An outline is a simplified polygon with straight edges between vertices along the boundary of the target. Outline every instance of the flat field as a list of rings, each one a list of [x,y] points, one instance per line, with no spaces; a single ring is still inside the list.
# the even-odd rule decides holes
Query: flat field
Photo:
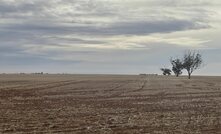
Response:
[[[221,134],[221,77],[193,77],[190,81],[185,77],[146,76],[114,75],[0,75],[0,133],[80,133],[93,133],[108,134],[114,133],[123,134],[130,133],[171,134]]]

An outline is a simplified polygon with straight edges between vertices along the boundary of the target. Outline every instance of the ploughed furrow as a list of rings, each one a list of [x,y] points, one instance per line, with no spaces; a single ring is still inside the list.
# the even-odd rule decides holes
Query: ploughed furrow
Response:
[[[48,87],[53,87],[57,85],[57,86],[70,83],[72,82],[76,82],[77,81],[73,81],[69,80],[70,81],[59,81],[51,82],[37,81],[38,82],[32,81],[30,82],[25,84],[21,83],[20,85],[16,85],[11,87],[6,87],[0,88],[0,90],[21,90],[19,89],[25,90],[23,89],[28,90],[41,88]]]
[[[138,90],[138,91],[143,89],[145,86],[147,81],[146,78],[140,77],[137,78],[137,79],[125,81],[125,83],[122,83],[118,86],[112,89],[108,90],[108,94],[109,94],[108,98],[119,98],[123,96],[127,96],[125,95],[132,93],[130,92],[134,92]]]
[[[42,83],[38,85],[27,85],[27,87],[25,86],[21,86],[16,88],[2,89],[0,91],[0,96],[1,98],[20,97],[27,97],[38,96],[39,92],[43,90],[47,90],[57,88],[59,88],[80,83],[87,82],[85,81],[75,81],[69,80],[71,81],[62,81],[54,82]]]
[[[139,83],[141,83],[139,87],[137,87],[139,88],[132,91],[134,92],[138,92],[144,90],[144,89],[148,82],[148,78],[142,78],[144,79],[140,81],[142,82]]]

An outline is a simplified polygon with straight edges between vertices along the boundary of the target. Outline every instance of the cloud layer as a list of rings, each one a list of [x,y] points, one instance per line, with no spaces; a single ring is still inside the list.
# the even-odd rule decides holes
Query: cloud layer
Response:
[[[213,57],[214,59],[213,51],[220,56],[221,48],[219,43],[221,39],[218,37],[221,33],[221,2],[218,0],[198,0],[192,1],[186,0],[182,1],[174,0],[124,0],[122,1],[116,0],[30,0],[1,0],[0,3],[0,51],[2,71],[23,71],[27,70],[34,71],[50,71],[50,66],[58,66],[52,72],[96,73],[136,73],[145,71],[148,72],[158,72],[159,66],[168,66],[165,60],[174,55],[178,55],[187,49],[199,49],[206,54],[206,59],[208,63],[214,64]],[[36,64],[40,66],[35,68]]]

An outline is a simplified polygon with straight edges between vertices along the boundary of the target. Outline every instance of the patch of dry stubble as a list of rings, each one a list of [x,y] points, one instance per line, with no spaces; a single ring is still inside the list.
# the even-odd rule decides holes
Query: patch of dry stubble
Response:
[[[123,76],[87,75],[0,75],[0,133],[103,133],[153,133],[164,134],[179,133],[188,134],[205,133],[203,134],[214,133],[221,133],[221,77],[195,77],[191,80],[182,77],[178,78],[173,77],[151,76],[144,77],[140,76]]]

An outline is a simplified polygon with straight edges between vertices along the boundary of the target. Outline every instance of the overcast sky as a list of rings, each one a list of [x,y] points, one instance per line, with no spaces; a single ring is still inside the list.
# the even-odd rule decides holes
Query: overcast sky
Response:
[[[170,67],[169,61],[170,57],[181,57],[186,50],[198,50],[203,54],[204,62],[204,67],[194,74],[209,75],[221,75],[221,2],[220,0],[137,0],[0,0],[0,72],[42,72],[55,73],[116,73],[125,74],[148,73],[160,73],[159,67]]]

